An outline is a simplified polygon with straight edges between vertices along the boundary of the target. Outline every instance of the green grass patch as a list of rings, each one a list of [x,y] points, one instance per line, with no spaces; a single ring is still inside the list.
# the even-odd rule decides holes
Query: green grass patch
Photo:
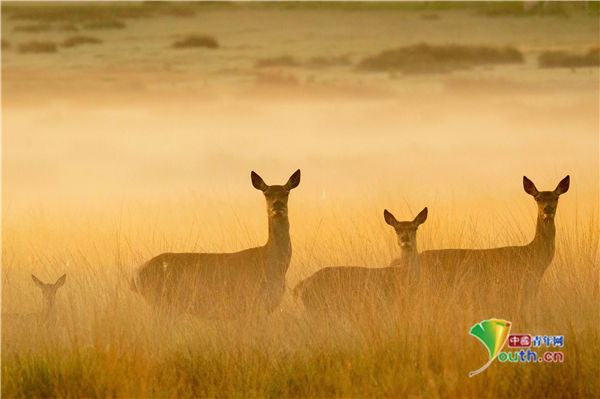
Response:
[[[469,46],[465,45],[439,45],[419,44],[384,51],[377,55],[364,58],[358,65],[359,70],[378,72],[400,71],[406,73],[416,73],[449,72],[460,69],[466,69],[474,66],[483,65],[518,63],[523,62],[523,54],[514,47]]]

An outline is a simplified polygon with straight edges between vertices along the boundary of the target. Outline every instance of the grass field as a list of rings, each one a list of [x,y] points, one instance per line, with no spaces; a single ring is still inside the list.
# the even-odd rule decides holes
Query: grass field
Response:
[[[21,5],[2,3],[2,314],[39,312],[43,297],[31,280],[31,273],[50,283],[66,272],[68,282],[57,292],[57,322],[50,327],[32,323],[2,323],[2,397],[199,397],[590,398],[599,397],[599,201],[598,148],[599,70],[592,65],[541,68],[537,61],[543,53],[584,55],[599,46],[597,7],[556,6],[524,11],[521,4],[422,4],[394,5],[303,4],[107,5],[91,4],[66,12],[65,5]],[[384,207],[401,220],[410,220],[427,205],[430,217],[418,230],[418,250],[455,247],[478,248],[526,244],[534,235],[536,206],[521,184],[525,174],[542,190],[551,190],[568,173],[572,186],[558,204],[556,254],[542,281],[539,297],[528,315],[511,319],[515,333],[565,336],[563,364],[494,363],[479,376],[467,377],[488,360],[486,349],[467,331],[483,318],[507,317],[492,310],[483,316],[475,307],[453,301],[466,294],[455,288],[450,299],[430,294],[391,314],[377,314],[360,324],[342,320],[314,323],[290,292],[297,283],[323,267],[337,265],[385,266],[399,251],[392,228],[383,221]],[[297,167],[302,170],[301,184],[290,194],[289,211],[293,256],[287,276],[288,289],[280,308],[266,320],[218,322],[186,316],[163,319],[155,317],[143,300],[128,288],[133,268],[161,252],[229,252],[263,244],[268,233],[263,195],[251,186],[250,170],[258,171],[268,184],[282,184]],[[361,60],[421,44],[452,52],[452,65],[362,71]],[[502,49],[511,47],[522,55],[522,63],[466,65],[460,54],[472,54],[469,49]],[[173,47],[175,43],[191,37],[213,38],[219,47]],[[55,43],[54,53],[20,52],[21,46],[34,42]],[[61,46],[70,38],[94,39],[90,45]]]

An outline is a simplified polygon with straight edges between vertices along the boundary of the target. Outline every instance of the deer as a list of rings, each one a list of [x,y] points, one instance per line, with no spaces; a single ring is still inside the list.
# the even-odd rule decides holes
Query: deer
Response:
[[[523,175],[523,187],[525,192],[533,197],[538,207],[535,235],[530,243],[519,246],[510,246],[486,249],[443,249],[423,251],[420,255],[421,266],[426,274],[439,284],[452,285],[462,279],[478,286],[479,292],[488,297],[491,292],[502,293],[505,304],[516,305],[522,314],[537,294],[539,285],[545,272],[554,258],[556,229],[554,220],[556,213],[559,197],[568,191],[570,183],[570,175],[563,178],[553,191],[539,191],[529,178]]]
[[[56,315],[54,306],[58,289],[64,285],[66,281],[66,274],[64,274],[53,283],[45,283],[32,274],[31,276],[33,281],[36,285],[41,290],[44,302],[41,312],[27,313],[2,313],[2,326],[19,326],[34,324],[43,325],[47,325],[53,321]]]
[[[391,309],[400,302],[402,298],[412,285],[417,283],[419,272],[419,259],[417,248],[416,234],[418,227],[426,221],[428,209],[424,208],[412,221],[399,222],[388,210],[384,210],[384,221],[395,229],[400,250],[400,256],[394,259],[387,267],[373,268],[354,266],[339,266],[323,268],[299,283],[294,289],[294,296],[301,299],[305,309],[312,315],[359,315],[364,314],[369,315],[384,308]]]
[[[284,185],[267,185],[255,171],[251,172],[252,186],[265,195],[268,220],[268,237],[265,245],[232,253],[163,253],[149,260],[137,269],[131,282],[131,288],[138,293],[157,311],[177,314],[185,312],[208,319],[236,319],[270,314],[281,303],[285,290],[285,276],[290,264],[292,252],[288,214],[288,198],[291,190],[300,184],[301,171],[297,169]]]

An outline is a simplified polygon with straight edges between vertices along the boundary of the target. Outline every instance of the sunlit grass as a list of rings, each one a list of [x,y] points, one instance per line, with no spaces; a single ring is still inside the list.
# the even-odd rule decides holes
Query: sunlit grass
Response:
[[[165,396],[188,397],[442,397],[595,397],[598,393],[598,272],[598,227],[596,205],[579,204],[577,211],[559,206],[557,251],[554,262],[546,272],[535,311],[520,320],[512,320],[516,332],[565,335],[565,363],[552,365],[494,364],[482,374],[469,380],[467,373],[481,366],[487,359],[485,348],[468,334],[468,329],[483,317],[472,309],[456,306],[437,296],[428,296],[393,314],[372,314],[367,324],[341,320],[317,322],[306,317],[301,305],[287,294],[280,309],[264,321],[207,321],[186,315],[167,319],[155,318],[142,299],[128,289],[128,276],[134,267],[162,251],[231,251],[265,243],[265,212],[237,202],[231,206],[241,218],[232,217],[229,208],[215,212],[198,211],[198,205],[210,210],[223,201],[209,200],[196,204],[189,201],[163,203],[158,214],[154,205],[126,206],[115,212],[109,210],[74,214],[46,208],[27,213],[27,217],[4,213],[2,262],[3,312],[39,310],[41,297],[28,276],[32,272],[49,281],[67,272],[67,283],[58,294],[58,327],[35,326],[23,333],[3,324],[2,355],[2,397],[58,396],[63,397],[144,397]],[[292,195],[290,206],[291,229],[294,253],[287,280],[290,288],[317,269],[330,265],[384,266],[397,252],[394,233],[375,212],[386,199],[323,210],[295,202]],[[453,246],[519,244],[529,241],[534,217],[524,210],[512,214],[518,216],[518,226],[508,229],[515,221],[503,218],[482,229],[440,202],[428,204],[434,212],[418,233],[419,249]],[[501,228],[503,233],[487,235]],[[487,317],[503,317],[492,312]]]

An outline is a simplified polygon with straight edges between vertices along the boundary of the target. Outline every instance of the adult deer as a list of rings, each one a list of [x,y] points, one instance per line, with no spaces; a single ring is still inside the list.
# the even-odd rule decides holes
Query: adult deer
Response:
[[[138,269],[132,282],[132,288],[142,295],[154,308],[171,312],[188,312],[202,317],[223,319],[269,314],[280,304],[285,290],[285,276],[291,259],[292,249],[289,231],[288,208],[288,198],[290,191],[300,184],[300,170],[297,170],[284,185],[267,185],[259,175],[252,171],[251,178],[253,186],[264,193],[266,201],[268,218],[268,239],[265,245],[233,253],[164,253],[155,257],[144,264]]]
[[[523,176],[524,191],[533,197],[538,207],[537,222],[535,236],[531,242],[522,246],[511,246],[487,249],[449,249],[424,251],[420,255],[421,264],[428,276],[447,286],[453,286],[455,282],[466,281],[477,286],[478,290],[472,290],[487,296],[496,293],[502,294],[500,300],[513,305],[519,304],[522,309],[535,297],[540,282],[554,255],[556,230],[554,222],[559,196],[568,191],[570,183],[569,175],[562,179],[553,191],[539,191],[531,180]],[[476,302],[480,298],[471,298]]]
[[[306,310],[313,315],[323,314],[344,315],[371,315],[384,309],[390,309],[397,305],[410,286],[418,276],[418,258],[416,238],[416,232],[419,225],[425,222],[427,215],[426,207],[411,221],[399,222],[389,211],[384,210],[384,220],[395,229],[401,252],[400,256],[391,262],[390,266],[381,268],[372,268],[353,266],[328,267],[318,271],[308,278],[300,282],[294,289],[294,295],[301,298]]]
[[[64,274],[54,283],[45,283],[32,274],[32,279],[36,285],[41,290],[44,303],[40,312],[30,313],[2,313],[2,325],[6,327],[15,328],[24,328],[33,324],[45,325],[53,321],[55,314],[54,306],[57,292],[60,287],[63,286],[66,280],[66,274]]]

